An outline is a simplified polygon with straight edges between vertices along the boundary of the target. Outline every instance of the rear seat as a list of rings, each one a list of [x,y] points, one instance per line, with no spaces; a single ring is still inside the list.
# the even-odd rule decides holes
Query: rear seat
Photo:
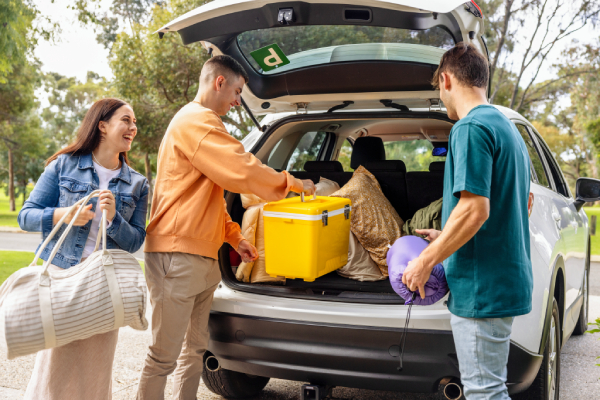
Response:
[[[403,161],[399,160],[386,160],[384,144],[382,139],[378,137],[362,137],[355,140],[351,160],[351,168],[356,169],[362,165],[377,178],[384,194],[403,220],[405,220],[410,217],[408,203],[405,178],[406,172],[406,167]]]
[[[341,187],[347,183],[352,177],[352,172],[344,172],[342,164],[338,161],[307,161],[304,165],[305,171],[292,171],[291,174],[298,179],[311,179],[315,184],[318,183],[321,177],[337,182]]]
[[[411,216],[418,210],[443,197],[443,186],[445,162],[432,162],[429,166],[429,172],[421,171],[410,172],[406,173],[406,180],[409,210]]]
[[[363,137],[357,139],[354,145],[351,160],[351,168],[356,169],[362,165],[377,178],[384,194],[404,221],[412,217],[416,211],[426,206],[442,197],[443,193],[444,162],[432,162],[429,167],[429,172],[419,171],[407,172],[404,162],[400,160],[385,160],[385,150],[382,139],[377,137]],[[341,187],[347,183],[352,176],[352,172],[344,172],[342,164],[338,161],[309,161],[304,164],[305,171],[296,171],[290,172],[299,179],[310,179],[316,183],[323,177],[337,182]]]

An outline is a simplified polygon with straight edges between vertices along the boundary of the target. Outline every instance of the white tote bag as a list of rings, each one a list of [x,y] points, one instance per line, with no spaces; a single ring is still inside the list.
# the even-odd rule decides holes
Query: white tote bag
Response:
[[[82,263],[61,271],[48,271],[52,260],[68,234],[78,216],[91,198],[100,196],[98,189],[79,201],[71,207],[71,212],[77,208],[77,212],[59,239],[44,266],[36,266],[39,256],[70,213],[65,214],[40,247],[31,265],[15,272],[0,287],[0,346],[7,354],[7,358],[11,359],[69,343],[126,326],[139,330],[146,330],[148,325],[145,315],[147,288],[143,273],[137,260],[129,253],[122,250],[106,249],[106,210],[103,214],[94,252]],[[101,236],[103,250],[97,251]]]

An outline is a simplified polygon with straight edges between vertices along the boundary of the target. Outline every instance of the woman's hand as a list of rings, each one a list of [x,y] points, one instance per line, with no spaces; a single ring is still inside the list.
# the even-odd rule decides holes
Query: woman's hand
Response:
[[[74,222],[74,226],[84,226],[94,217],[95,213],[91,209],[94,204],[88,204],[82,211]],[[66,207],[62,208],[55,208],[53,216],[53,224],[56,225],[61,218],[69,211],[70,207]],[[67,217],[65,220],[65,223],[70,223],[74,216],[78,208],[75,208]]]
[[[98,201],[99,211],[107,210],[107,222],[111,222],[116,214],[116,205],[114,196],[110,190],[102,190],[100,194]]]

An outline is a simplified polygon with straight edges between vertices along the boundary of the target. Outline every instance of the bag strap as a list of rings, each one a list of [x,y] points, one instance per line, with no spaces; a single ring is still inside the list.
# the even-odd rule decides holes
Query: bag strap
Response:
[[[103,246],[102,255],[102,260],[112,302],[115,317],[114,328],[117,329],[124,325],[125,317],[124,306],[121,291],[117,280],[112,257],[110,253],[106,248],[107,237],[107,211],[103,210],[102,218],[94,252],[95,252],[98,247],[101,233]]]
[[[99,196],[100,190],[97,190],[92,192],[87,196],[81,199],[71,206],[69,209],[57,223],[48,236],[44,241],[38,250],[30,266],[35,266],[41,254],[62,226],[67,217],[78,207],[79,208],[55,247],[56,252],[53,252],[47,263],[49,265],[54,257],[60,246],[68,234],[75,221],[87,203],[91,198]]]
[[[56,347],[56,335],[52,310],[52,306],[50,284],[50,278],[48,270],[50,264],[70,231],[76,220],[91,198],[98,197],[101,191],[97,190],[92,192],[84,198],[75,203],[59,221],[48,236],[38,251],[31,265],[36,265],[39,258],[42,252],[61,227],[67,217],[78,207],[77,211],[69,224],[57,242],[52,252],[44,264],[44,269],[40,274],[39,289],[39,296],[42,324],[44,335],[46,349]],[[103,210],[100,227],[96,241],[94,252],[98,249],[100,238],[102,238],[102,264],[103,264],[115,317],[114,329],[117,329],[124,325],[124,306],[122,296],[116,276],[113,259],[106,247],[106,240],[107,211]]]

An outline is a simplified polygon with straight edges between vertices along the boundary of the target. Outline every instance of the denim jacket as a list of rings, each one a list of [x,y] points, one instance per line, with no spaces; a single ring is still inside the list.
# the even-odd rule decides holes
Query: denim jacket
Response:
[[[44,240],[53,229],[53,215],[56,208],[70,206],[93,191],[99,189],[99,179],[93,164],[91,154],[76,157],[64,153],[46,167],[18,216],[19,227],[26,231],[41,231]],[[119,176],[110,180],[108,188],[114,195],[116,203],[116,214],[107,230],[107,249],[120,249],[133,253],[141,247],[145,239],[146,215],[149,189],[147,179],[123,162]],[[66,269],[79,263],[83,252],[92,222],[91,220],[84,226],[73,226],[66,239],[52,261],[53,264]],[[47,260],[67,224],[64,224],[41,254],[42,260]],[[92,212],[96,209],[97,197],[89,201],[93,203]]]

